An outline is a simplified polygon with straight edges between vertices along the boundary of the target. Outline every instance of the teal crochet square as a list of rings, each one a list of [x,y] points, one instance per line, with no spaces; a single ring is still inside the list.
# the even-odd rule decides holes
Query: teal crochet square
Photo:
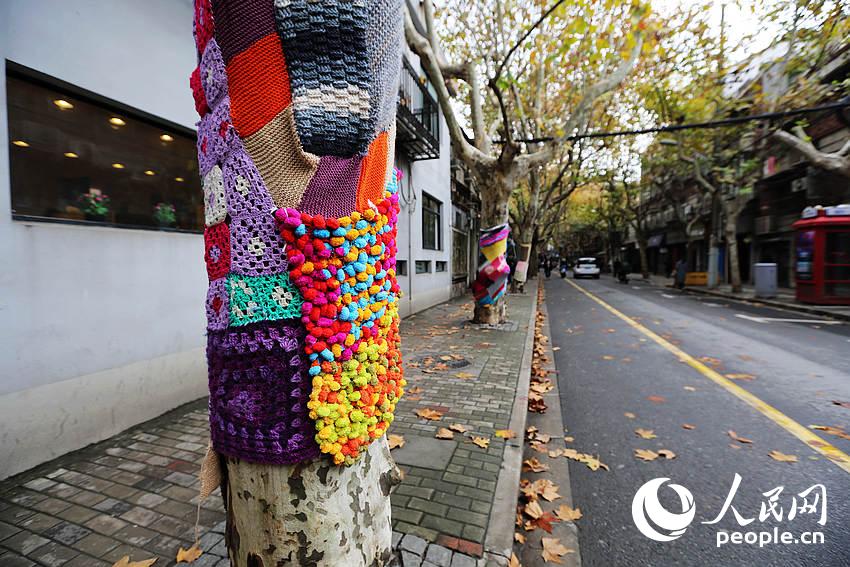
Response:
[[[271,321],[290,318],[297,318],[301,316],[302,297],[297,289],[290,281],[287,272],[282,274],[255,276],[245,276],[231,273],[227,277],[229,293],[229,317],[231,326],[239,326],[261,321]]]

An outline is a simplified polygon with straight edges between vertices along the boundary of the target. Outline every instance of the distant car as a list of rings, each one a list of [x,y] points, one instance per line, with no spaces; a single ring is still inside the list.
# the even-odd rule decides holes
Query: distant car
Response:
[[[600,268],[597,259],[592,257],[582,257],[577,260],[575,265],[573,268],[573,275],[575,279],[583,277],[590,277],[598,280],[600,276]]]

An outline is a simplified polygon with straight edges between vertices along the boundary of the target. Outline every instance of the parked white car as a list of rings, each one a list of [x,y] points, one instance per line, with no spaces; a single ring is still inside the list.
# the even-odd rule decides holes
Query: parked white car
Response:
[[[577,260],[573,270],[573,275],[575,279],[583,277],[590,277],[596,279],[600,278],[600,268],[597,259],[592,257],[582,257]]]

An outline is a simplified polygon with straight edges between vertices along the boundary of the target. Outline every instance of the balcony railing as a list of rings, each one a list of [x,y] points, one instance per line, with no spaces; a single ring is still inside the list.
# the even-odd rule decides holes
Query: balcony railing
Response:
[[[400,81],[398,105],[396,143],[411,161],[434,159],[439,158],[440,153],[439,134],[439,115],[438,104],[427,88],[424,78],[420,78],[410,63],[405,58]]]

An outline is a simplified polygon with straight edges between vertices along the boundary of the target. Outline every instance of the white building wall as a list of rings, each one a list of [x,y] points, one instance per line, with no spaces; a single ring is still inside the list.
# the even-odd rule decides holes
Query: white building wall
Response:
[[[13,221],[11,215],[5,80],[5,60],[12,61],[190,128],[196,119],[188,78],[195,65],[191,0],[75,0],[4,0],[0,5],[0,129],[4,140],[0,147],[0,253],[5,261],[0,281],[0,479],[59,455],[104,438],[206,393],[204,345],[206,278],[201,235]]]

